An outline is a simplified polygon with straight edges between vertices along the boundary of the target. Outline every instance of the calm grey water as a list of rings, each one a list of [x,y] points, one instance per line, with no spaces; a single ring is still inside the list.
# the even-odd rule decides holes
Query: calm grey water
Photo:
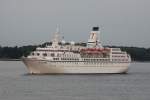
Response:
[[[150,63],[132,63],[128,74],[107,74],[87,75],[29,75],[27,74],[27,70],[22,62],[18,61],[0,61],[0,100],[150,100]]]

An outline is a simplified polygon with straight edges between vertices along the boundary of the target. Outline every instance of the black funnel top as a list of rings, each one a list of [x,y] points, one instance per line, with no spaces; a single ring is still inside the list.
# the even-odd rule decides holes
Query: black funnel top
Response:
[[[99,31],[99,27],[93,27],[93,31]]]

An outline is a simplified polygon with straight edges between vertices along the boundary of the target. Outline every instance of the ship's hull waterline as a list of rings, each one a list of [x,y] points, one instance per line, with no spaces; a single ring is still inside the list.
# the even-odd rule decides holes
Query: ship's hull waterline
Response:
[[[67,64],[69,63],[64,64],[58,63],[56,65],[56,63],[45,60],[37,60],[23,59],[23,61],[27,67],[29,71],[30,74],[94,74],[107,73],[105,74],[110,73],[126,73],[128,70],[129,63],[104,63],[100,65],[101,64],[94,65],[96,64],[92,65],[88,64],[90,65],[82,64]]]

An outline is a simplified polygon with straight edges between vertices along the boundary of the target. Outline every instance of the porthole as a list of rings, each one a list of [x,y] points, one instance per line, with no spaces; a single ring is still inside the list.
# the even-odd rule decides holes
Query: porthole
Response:
[[[47,53],[43,53],[43,56],[47,56]]]
[[[34,56],[34,53],[31,54]]]
[[[37,57],[38,56],[41,54],[37,53]]]

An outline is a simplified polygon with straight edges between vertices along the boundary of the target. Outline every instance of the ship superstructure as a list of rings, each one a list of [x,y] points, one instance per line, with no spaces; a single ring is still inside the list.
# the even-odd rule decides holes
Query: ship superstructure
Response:
[[[28,56],[23,58],[23,61],[27,67],[30,73],[37,74],[51,74],[63,73],[68,74],[66,73],[72,74],[70,73],[79,74],[77,73],[81,74],[88,73],[86,74],[99,73],[126,73],[130,64],[131,60],[130,55],[128,55],[125,51],[121,51],[120,48],[113,48],[103,47],[98,37],[98,35],[100,35],[99,27],[93,27],[93,28],[90,34],[90,38],[89,39],[86,47],[84,46],[76,46],[73,42],[69,45],[66,45],[63,40],[62,44],[61,42],[58,30],[54,35],[54,37],[52,41],[52,45],[51,46],[47,46],[44,48],[39,47]]]

